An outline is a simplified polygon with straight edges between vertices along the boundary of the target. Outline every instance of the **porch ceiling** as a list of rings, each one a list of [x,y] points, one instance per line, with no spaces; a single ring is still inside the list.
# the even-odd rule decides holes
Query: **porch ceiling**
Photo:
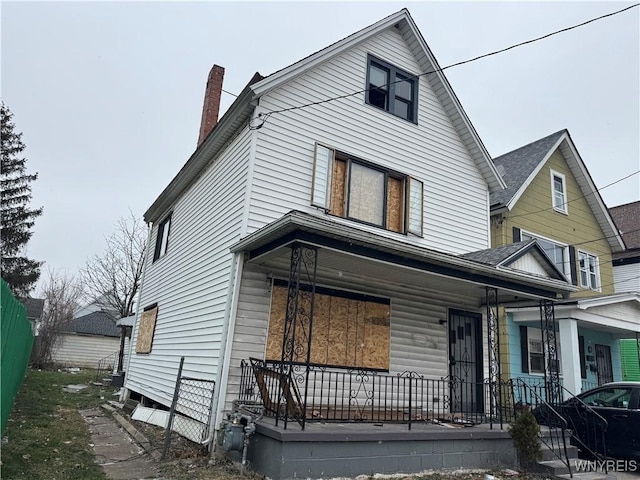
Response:
[[[572,286],[566,282],[539,277],[511,269],[488,266],[474,261],[400,242],[321,217],[294,211],[242,240],[232,247],[232,251],[246,251],[250,262],[277,271],[289,271],[290,243],[298,241],[319,247],[318,267],[335,271],[338,276],[342,272],[373,279],[379,278],[399,284],[416,285],[422,288],[478,298],[479,304],[484,300],[485,286],[498,288],[500,303],[536,299],[554,299],[573,290]]]

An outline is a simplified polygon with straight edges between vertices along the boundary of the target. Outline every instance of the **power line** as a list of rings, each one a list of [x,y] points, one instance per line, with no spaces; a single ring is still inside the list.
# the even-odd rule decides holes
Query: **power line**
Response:
[[[221,89],[222,92],[226,93],[235,97],[238,97],[238,95],[234,93],[228,91],[224,89]]]
[[[586,194],[567,201],[557,206],[561,207],[573,202],[583,199],[589,196],[594,195],[605,189],[609,187],[617,184],[631,177],[640,173],[640,170],[638,170],[629,174],[610,183],[600,188]],[[541,213],[547,211],[554,210],[556,207],[551,206],[540,210],[514,215],[510,215],[508,219],[518,218]]]
[[[633,8],[638,7],[640,3],[637,3],[613,12],[596,17],[572,26],[566,27],[562,29],[497,50],[465,60],[409,77],[410,79],[414,79],[434,73],[443,71],[457,66],[466,64],[491,56],[495,55],[529,44],[537,42],[555,35],[569,31],[603,19],[617,15]],[[373,89],[365,89],[354,92],[300,105],[267,112],[259,113],[258,118],[262,120],[262,123],[256,126],[250,126],[250,130],[256,130],[262,127],[271,115],[310,107],[346,98],[365,93]],[[408,80],[406,78],[385,84],[388,86]]]

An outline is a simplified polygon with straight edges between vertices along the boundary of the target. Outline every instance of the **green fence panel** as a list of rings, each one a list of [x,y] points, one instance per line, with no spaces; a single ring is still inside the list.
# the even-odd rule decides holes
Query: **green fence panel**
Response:
[[[624,339],[620,341],[620,346],[623,376],[623,380],[630,381],[640,381],[640,364],[639,347],[640,349],[639,341],[635,339]]]
[[[0,412],[1,422],[1,427],[0,431],[4,431],[16,394],[25,376],[34,340],[32,328],[26,316],[26,307],[13,296],[7,283],[3,279],[1,283],[0,310],[0,335],[1,342],[0,346],[1,374],[0,380],[1,388],[1,408]]]

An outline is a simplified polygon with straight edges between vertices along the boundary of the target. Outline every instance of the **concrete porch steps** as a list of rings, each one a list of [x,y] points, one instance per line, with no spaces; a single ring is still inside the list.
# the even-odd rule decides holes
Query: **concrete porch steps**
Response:
[[[574,446],[567,445],[567,453],[573,476],[572,478],[569,473],[569,469],[565,463],[557,458],[554,451],[543,445],[542,450],[543,455],[542,460],[538,462],[538,467],[539,473],[550,476],[554,478],[564,480],[568,479],[573,480],[617,480],[616,475],[610,473],[606,474],[603,472],[576,472],[576,463],[578,460],[578,449]],[[559,451],[563,457],[563,449],[553,449]]]

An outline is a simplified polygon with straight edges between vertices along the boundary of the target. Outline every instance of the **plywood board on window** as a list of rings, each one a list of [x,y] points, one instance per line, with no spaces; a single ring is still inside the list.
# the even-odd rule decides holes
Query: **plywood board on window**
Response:
[[[345,201],[346,179],[346,162],[337,158],[334,162],[334,168],[332,177],[331,194],[330,212],[335,215],[345,217]]]
[[[283,336],[285,319],[287,298],[287,287],[274,286],[272,289],[272,298],[266,349],[266,359],[271,360],[280,360],[282,357],[282,340]]]
[[[310,358],[311,363],[356,367],[384,369],[389,369],[389,346],[390,310],[389,304],[351,298],[341,296],[316,293],[315,299]],[[282,341],[285,317],[287,294],[287,288],[283,286],[273,286],[271,314],[268,333],[266,358],[272,360],[280,360],[282,355]],[[306,342],[309,331],[306,316],[302,316],[298,319],[297,330],[298,341],[305,341],[304,350],[294,357],[295,361],[306,362]],[[306,295],[299,307],[299,311],[310,308]]]
[[[151,351],[156,322],[158,311],[158,307],[157,306],[143,312],[140,319],[140,324],[137,337],[136,346],[136,353],[150,353]]]
[[[403,189],[403,180],[392,177],[388,177],[387,194],[387,229],[398,232],[404,232],[403,223],[404,216],[403,212],[404,198]]]

